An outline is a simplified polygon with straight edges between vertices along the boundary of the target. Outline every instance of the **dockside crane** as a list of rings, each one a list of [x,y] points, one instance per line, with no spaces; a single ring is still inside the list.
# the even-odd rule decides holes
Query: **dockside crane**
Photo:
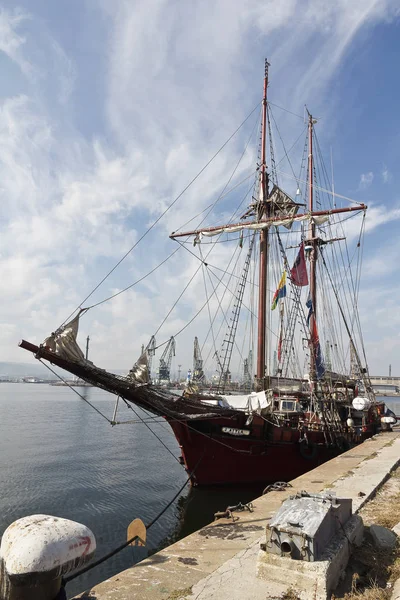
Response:
[[[172,335],[168,342],[160,359],[159,366],[159,381],[170,381],[170,374],[172,359],[175,355],[176,344],[173,336]]]
[[[192,381],[199,382],[204,382],[205,376],[203,369],[203,362],[202,358],[199,344],[197,335],[194,340],[193,366],[193,372]]]

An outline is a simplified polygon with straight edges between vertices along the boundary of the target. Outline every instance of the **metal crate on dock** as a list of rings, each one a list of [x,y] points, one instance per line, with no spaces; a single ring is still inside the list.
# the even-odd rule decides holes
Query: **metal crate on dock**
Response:
[[[336,534],[343,530],[345,523],[352,517],[352,499],[341,499],[329,494],[309,494],[305,492],[300,492],[284,501],[282,505],[267,526],[266,535],[266,551],[272,553],[298,560],[309,561],[311,562],[321,560],[325,548]]]

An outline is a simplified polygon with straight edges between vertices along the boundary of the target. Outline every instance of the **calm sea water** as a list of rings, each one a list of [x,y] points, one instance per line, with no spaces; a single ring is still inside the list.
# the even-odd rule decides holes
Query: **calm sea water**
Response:
[[[13,521],[23,516],[41,513],[72,519],[87,525],[96,534],[98,558],[126,540],[126,528],[134,518],[139,517],[146,523],[152,520],[174,496],[187,477],[183,468],[160,443],[144,424],[126,424],[113,427],[67,387],[57,387],[44,384],[22,384],[0,383],[0,536]],[[211,490],[197,490],[186,487],[174,504],[148,532],[148,542],[146,548],[128,548],[101,565],[68,584],[67,591],[70,597],[127,568],[158,549],[212,521],[214,513],[240,501],[247,502],[260,494],[261,490],[254,488],[235,488]],[[94,405],[111,419],[116,398],[96,388],[78,388]],[[153,430],[175,457],[179,456],[179,448],[168,426],[164,423],[151,425]],[[118,420],[136,419],[135,414],[123,405],[118,414]]]

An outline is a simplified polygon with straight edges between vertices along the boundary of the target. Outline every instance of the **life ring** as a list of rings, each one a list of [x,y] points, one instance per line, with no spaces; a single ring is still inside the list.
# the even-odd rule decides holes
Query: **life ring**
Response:
[[[315,460],[318,454],[318,446],[314,442],[305,440],[300,441],[300,453],[303,458],[307,460]]]

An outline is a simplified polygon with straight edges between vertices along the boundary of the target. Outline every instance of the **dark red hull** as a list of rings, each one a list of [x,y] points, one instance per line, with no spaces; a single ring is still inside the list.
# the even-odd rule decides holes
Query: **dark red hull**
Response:
[[[384,413],[384,404],[374,405],[367,413],[355,416],[352,425],[348,425],[349,406],[339,406],[336,420],[332,422],[315,414],[286,408],[264,416],[255,412],[249,413],[232,407],[226,408],[215,402],[215,397],[205,399],[199,394],[177,396],[169,392],[150,385],[139,385],[127,377],[121,377],[103,370],[88,362],[76,362],[62,357],[45,347],[35,345],[23,340],[19,345],[23,348],[93,385],[119,396],[145,410],[167,419],[181,447],[183,461],[194,485],[241,484],[266,484],[277,481],[289,481],[327,461],[342,452],[376,433],[377,424]]]
[[[172,421],[170,424],[181,448],[183,461],[188,473],[192,473],[192,484],[200,486],[238,484],[267,484],[278,481],[289,481],[333,458],[349,447],[349,444],[340,449],[336,446],[327,447],[320,432],[311,432],[308,439],[313,442],[310,448],[299,441],[300,433],[295,430],[275,428],[275,437],[280,437],[280,441],[213,434],[213,438],[205,433],[194,430],[191,423]],[[217,429],[217,425],[233,427],[232,421],[219,419],[211,424]],[[373,435],[371,430],[364,438]]]

